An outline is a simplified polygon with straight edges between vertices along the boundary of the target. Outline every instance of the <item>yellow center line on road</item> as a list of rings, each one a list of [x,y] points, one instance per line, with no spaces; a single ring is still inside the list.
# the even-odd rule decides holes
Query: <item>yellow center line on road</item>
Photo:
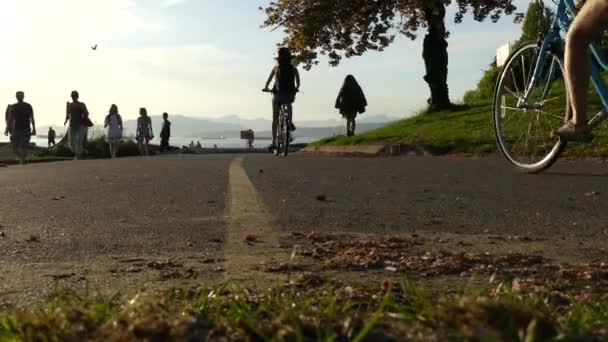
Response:
[[[280,248],[278,233],[273,230],[271,223],[271,216],[268,210],[264,205],[261,198],[242,166],[243,158],[239,157],[233,160],[229,168],[229,193],[226,206],[228,213],[224,251],[227,279],[236,281],[259,282],[265,285],[268,281],[279,280],[276,275],[264,273],[262,263],[270,263],[287,262],[289,253]],[[255,238],[255,242],[248,243],[245,239],[249,235]]]

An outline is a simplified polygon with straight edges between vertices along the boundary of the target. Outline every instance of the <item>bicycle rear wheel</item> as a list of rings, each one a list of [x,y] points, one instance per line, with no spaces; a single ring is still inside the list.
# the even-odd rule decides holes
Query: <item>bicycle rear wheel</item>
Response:
[[[563,124],[570,105],[566,88],[564,67],[561,57],[548,50],[540,62],[542,68],[534,79],[534,72],[537,65],[540,49],[537,44],[530,44],[520,48],[510,57],[500,75],[495,92],[493,115],[497,143],[503,155],[520,170],[527,173],[538,173],[552,166],[557,160],[566,145],[565,141],[560,140],[553,132]]]
[[[288,110],[284,104],[281,108],[279,115],[279,124],[277,134],[277,141],[279,142],[277,148],[275,155],[277,156],[281,155],[286,157],[288,153],[289,139],[288,114]]]
[[[290,129],[290,123],[288,117],[288,113],[286,110],[284,118],[283,141],[284,141],[282,155],[285,157],[287,157],[289,153],[290,139],[291,132]]]

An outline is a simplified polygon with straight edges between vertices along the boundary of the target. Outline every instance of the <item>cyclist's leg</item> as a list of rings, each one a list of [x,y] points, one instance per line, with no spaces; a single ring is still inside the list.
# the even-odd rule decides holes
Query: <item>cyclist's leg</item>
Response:
[[[589,130],[587,123],[587,95],[589,84],[589,45],[608,25],[608,0],[588,0],[580,12],[575,19],[568,33],[566,44],[565,62],[566,72],[566,80],[572,108],[572,118],[560,131],[566,135],[588,134]]]
[[[287,106],[288,112],[289,126],[289,130],[291,131],[295,131],[295,126],[293,123],[293,107],[292,103],[288,103]]]
[[[277,140],[276,142],[276,137],[278,129],[278,119],[281,105],[278,97],[276,93],[273,97],[272,106],[273,113],[272,126],[272,145],[276,147]]]

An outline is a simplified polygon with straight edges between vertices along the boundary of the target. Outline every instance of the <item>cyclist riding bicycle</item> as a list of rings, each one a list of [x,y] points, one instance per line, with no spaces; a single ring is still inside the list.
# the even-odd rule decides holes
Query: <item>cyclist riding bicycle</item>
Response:
[[[289,48],[282,47],[278,50],[277,65],[273,68],[267,81],[264,90],[273,92],[273,98],[272,102],[273,110],[272,132],[273,136],[272,147],[276,147],[276,138],[278,127],[278,121],[281,105],[287,105],[289,114],[290,130],[295,131],[295,127],[292,122],[293,114],[293,110],[292,105],[295,101],[296,94],[299,90],[300,86],[300,79],[298,69],[292,63],[292,55]],[[270,83],[274,80],[273,88],[269,90]]]
[[[589,61],[589,45],[603,33],[608,27],[608,0],[587,0],[573,22],[567,36],[565,57],[566,77],[566,82],[571,103],[572,114],[569,120],[555,132],[564,140],[587,142],[592,139],[591,132],[587,118],[587,97],[590,76]]]

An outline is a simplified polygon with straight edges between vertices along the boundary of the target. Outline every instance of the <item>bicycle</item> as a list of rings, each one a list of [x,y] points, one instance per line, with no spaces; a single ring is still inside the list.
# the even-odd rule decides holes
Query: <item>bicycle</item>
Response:
[[[289,104],[281,104],[278,119],[276,134],[273,138],[275,145],[273,153],[276,156],[283,155],[281,156],[287,157],[289,153],[289,147],[291,140],[291,130],[290,132],[291,123],[289,117]],[[261,90],[267,93],[275,94],[275,90],[266,89]]]
[[[563,48],[566,35],[578,9],[573,0],[552,0],[558,7],[549,32],[542,41],[521,46],[507,60],[498,78],[493,102],[493,119],[497,143],[502,154],[521,171],[527,173],[540,173],[553,165],[568,144],[552,132],[562,125],[571,113],[570,102],[566,88],[564,75]],[[602,56],[596,46],[592,44],[590,57],[592,82],[603,104],[603,112],[594,116],[589,122],[591,129],[608,118],[608,88],[600,73],[608,71],[608,61]],[[542,9],[544,14],[544,2],[537,0]]]

